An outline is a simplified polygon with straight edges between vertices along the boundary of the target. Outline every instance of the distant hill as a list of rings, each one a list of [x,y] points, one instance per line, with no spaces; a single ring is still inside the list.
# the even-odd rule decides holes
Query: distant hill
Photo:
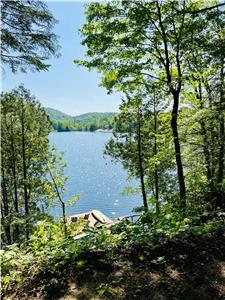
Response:
[[[76,116],[72,116],[55,109],[47,107],[45,109],[51,120],[53,121],[66,120],[64,119],[70,120],[74,120],[77,122],[85,122],[94,120],[98,120],[104,117],[109,118],[109,119],[113,118],[118,114],[114,112],[99,112],[87,113]]]
[[[69,115],[58,110],[52,108],[46,107],[45,110],[46,112],[49,116],[52,121],[57,121],[67,119],[73,119],[73,117]]]
[[[47,107],[45,109],[51,120],[52,121],[54,130],[61,131],[94,131],[98,129],[103,129],[110,130],[115,127],[114,126],[114,118],[117,114],[118,113],[110,112],[104,112],[106,113],[99,112],[87,113],[76,116],[72,116],[55,109]]]
[[[110,112],[101,113],[99,112],[95,112],[91,113],[87,113],[83,114],[73,117],[75,121],[80,122],[85,122],[95,120],[100,120],[100,119],[105,117],[111,119],[115,117],[116,115],[116,113]]]

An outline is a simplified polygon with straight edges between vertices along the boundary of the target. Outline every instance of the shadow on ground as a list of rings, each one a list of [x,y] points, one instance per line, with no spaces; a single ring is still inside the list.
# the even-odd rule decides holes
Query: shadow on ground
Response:
[[[45,300],[58,299],[75,299],[79,300],[100,299],[125,299],[162,300],[167,299],[198,300],[208,300],[225,299],[225,237],[223,231],[214,236],[208,235],[200,238],[196,237],[189,238],[188,240],[179,240],[165,243],[153,251],[139,245],[134,245],[132,249],[127,250],[120,249],[117,254],[112,260],[110,264],[97,257],[90,257],[88,266],[83,271],[79,277],[74,274],[74,278],[70,277],[65,286],[58,290],[58,295],[55,293],[58,287],[48,290],[44,298]]]
[[[153,250],[146,246],[139,244],[135,244],[129,249],[118,249],[114,256],[107,259],[98,253],[90,253],[84,257],[82,266],[78,273],[77,266],[71,265],[60,271],[57,277],[45,279],[44,289],[31,287],[29,292],[21,293],[14,295],[13,299],[68,300],[82,300],[113,299],[118,300],[122,299],[155,300],[220,300],[225,299],[225,234],[223,230],[213,235],[207,235],[199,237],[194,236],[187,239],[183,238],[170,241],[165,241]]]

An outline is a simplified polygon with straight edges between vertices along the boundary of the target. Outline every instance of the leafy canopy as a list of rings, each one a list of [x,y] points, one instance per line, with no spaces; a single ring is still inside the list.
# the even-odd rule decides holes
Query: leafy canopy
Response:
[[[46,63],[46,60],[52,56],[57,56],[59,47],[57,43],[57,36],[52,31],[56,21],[52,15],[48,10],[46,4],[41,1],[33,1],[35,0],[27,1],[21,0],[13,1],[3,0],[1,3],[1,43],[1,51],[2,63],[8,66],[13,73],[20,71],[25,72],[29,69],[35,71],[48,70],[50,65]]]

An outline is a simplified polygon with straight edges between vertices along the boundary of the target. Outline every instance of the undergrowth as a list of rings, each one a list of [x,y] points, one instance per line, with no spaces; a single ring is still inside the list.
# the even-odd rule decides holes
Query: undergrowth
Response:
[[[119,255],[126,255],[130,249],[140,246],[148,252],[153,251],[168,241],[183,240],[191,236],[196,237],[205,235],[210,236],[213,232],[225,229],[224,217],[211,218],[207,217],[203,223],[201,217],[177,219],[171,214],[167,214],[162,218],[152,219],[149,223],[150,216],[146,214],[141,217],[139,221],[132,223],[125,220],[109,228],[99,228],[85,229],[85,222],[81,221],[75,226],[69,228],[67,236],[65,236],[61,224],[57,223],[52,224],[45,222],[40,222],[30,239],[28,244],[7,246],[1,252],[2,276],[2,291],[3,295],[11,294],[32,284],[41,286],[45,279],[59,277],[61,270],[72,266],[77,275],[82,274],[90,262],[89,260],[96,257],[96,262],[106,264],[115,257]],[[160,255],[160,250],[158,255],[152,259],[153,263],[160,264],[164,262],[164,257]],[[73,235],[86,230],[87,236],[78,240],[74,240]],[[145,255],[141,252],[137,254],[137,261],[141,261],[145,260]]]

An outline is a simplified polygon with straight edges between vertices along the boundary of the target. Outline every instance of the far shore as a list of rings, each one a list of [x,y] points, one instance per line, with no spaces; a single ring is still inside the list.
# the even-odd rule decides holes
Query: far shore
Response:
[[[51,132],[64,132],[62,133],[69,132],[85,132],[100,133],[112,133],[112,129],[98,129],[93,131],[87,130],[59,130],[61,131],[54,130]]]

